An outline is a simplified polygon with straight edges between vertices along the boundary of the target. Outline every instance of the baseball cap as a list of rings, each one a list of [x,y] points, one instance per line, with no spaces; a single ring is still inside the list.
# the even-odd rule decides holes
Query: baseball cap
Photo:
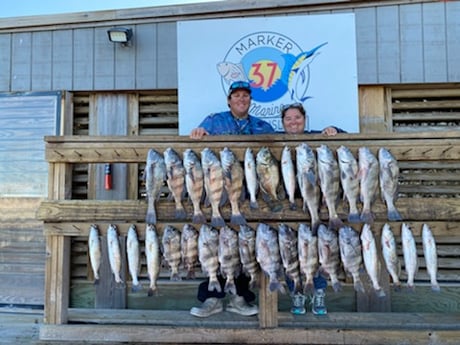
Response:
[[[232,83],[229,88],[228,93],[229,97],[234,91],[241,89],[245,90],[250,94],[251,94],[251,90],[250,83],[246,81],[236,81]]]

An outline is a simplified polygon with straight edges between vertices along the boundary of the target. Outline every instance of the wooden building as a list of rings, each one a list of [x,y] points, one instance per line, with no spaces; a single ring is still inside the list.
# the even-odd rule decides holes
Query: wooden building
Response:
[[[0,19],[0,174],[0,304],[45,307],[45,326],[41,335],[43,340],[74,341],[85,331],[95,341],[106,341],[167,342],[215,342],[216,336],[223,342],[272,343],[395,344],[406,338],[408,344],[457,344],[459,336],[459,236],[457,232],[460,188],[458,175],[460,104],[460,2],[420,0],[346,1],[296,0],[255,2],[230,0],[202,4]],[[89,223],[98,223],[103,230],[114,219],[124,236],[131,221],[142,229],[145,212],[145,194],[141,176],[146,150],[154,144],[163,149],[178,132],[178,89],[176,21],[197,19],[354,12],[356,20],[359,97],[360,134],[346,134],[333,141],[311,136],[312,143],[346,144],[352,147],[385,145],[397,152],[404,178],[401,183],[399,208],[420,236],[420,225],[429,221],[439,238],[441,294],[430,294],[428,277],[419,252],[421,268],[417,278],[421,288],[414,294],[393,294],[382,303],[369,296],[357,296],[349,283],[343,295],[328,294],[330,317],[319,320],[308,314],[304,319],[293,318],[288,312],[289,301],[283,296],[262,295],[260,319],[243,320],[226,315],[214,320],[197,320],[187,314],[194,301],[197,282],[169,283],[165,271],[161,284],[166,296],[159,302],[124,291],[110,298],[94,290],[86,245]],[[128,49],[107,40],[107,29],[115,26],[131,27],[134,44]],[[253,215],[252,224],[258,220],[299,222],[299,214],[282,213],[282,218],[262,212]],[[240,148],[261,143],[230,138],[204,142],[215,148],[221,147],[228,140]],[[114,188],[108,192],[103,187],[104,162],[113,164]],[[162,221],[171,221],[169,201],[162,200]],[[300,139],[279,138],[272,143],[276,152],[285,141],[295,145]],[[178,137],[178,147],[201,147],[186,138]],[[377,203],[378,227],[384,222],[383,205]],[[179,306],[173,302],[179,295],[184,299]],[[140,279],[147,280],[144,266]]]

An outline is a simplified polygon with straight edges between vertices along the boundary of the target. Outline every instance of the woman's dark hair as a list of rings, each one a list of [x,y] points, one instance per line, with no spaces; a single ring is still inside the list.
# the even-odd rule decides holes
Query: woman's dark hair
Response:
[[[286,111],[290,109],[297,109],[302,113],[304,117],[306,116],[306,112],[302,104],[300,103],[295,103],[291,104],[283,105],[281,108],[281,118],[284,119]]]

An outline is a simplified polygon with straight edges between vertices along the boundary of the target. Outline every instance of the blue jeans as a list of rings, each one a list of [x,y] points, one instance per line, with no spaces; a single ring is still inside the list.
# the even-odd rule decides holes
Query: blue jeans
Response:
[[[321,289],[325,290],[326,289],[328,284],[326,279],[321,273],[317,273],[313,278],[313,283],[315,291],[316,290]],[[287,277],[286,278],[286,282],[290,291],[292,292],[294,288],[294,284],[292,280]]]

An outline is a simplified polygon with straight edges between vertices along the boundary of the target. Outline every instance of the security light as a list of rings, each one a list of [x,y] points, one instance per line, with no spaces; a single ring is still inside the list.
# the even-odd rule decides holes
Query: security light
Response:
[[[131,28],[115,27],[116,28],[112,28],[107,31],[109,39],[112,42],[120,43],[125,46],[126,46],[131,39],[133,34]]]

